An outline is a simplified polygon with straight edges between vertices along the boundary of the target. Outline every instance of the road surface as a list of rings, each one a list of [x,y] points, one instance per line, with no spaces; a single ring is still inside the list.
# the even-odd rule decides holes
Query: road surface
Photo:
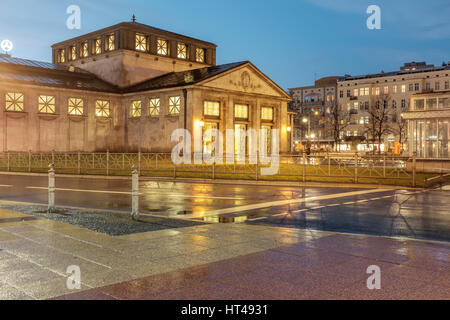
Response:
[[[236,219],[252,224],[263,224],[299,228],[378,235],[401,236],[431,240],[450,241],[450,191],[440,190],[416,191],[406,190],[376,189],[296,187],[212,184],[202,183],[140,181],[140,205],[142,213],[186,219],[198,219],[221,220],[225,218],[229,221]],[[131,180],[86,179],[56,176],[56,205],[129,211],[131,203]],[[39,203],[45,204],[47,200],[47,178],[43,176],[30,176],[0,175],[0,200]]]

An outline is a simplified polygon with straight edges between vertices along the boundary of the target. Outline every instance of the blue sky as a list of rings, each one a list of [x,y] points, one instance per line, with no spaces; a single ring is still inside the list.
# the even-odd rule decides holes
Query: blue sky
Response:
[[[51,44],[120,22],[130,20],[134,12],[139,22],[213,42],[218,45],[217,60],[218,64],[244,60],[249,60],[285,89],[293,87],[312,84],[315,78],[329,75],[358,74],[397,70],[402,63],[408,61],[425,61],[438,65],[445,61],[450,61],[450,1],[446,0],[287,0],[267,1],[245,0],[229,0],[225,1],[211,0],[126,0],[0,0],[0,39],[11,39],[15,45],[12,56],[47,61],[51,60]],[[81,6],[82,30],[70,30],[66,28],[66,8],[73,4]],[[382,30],[368,30],[366,26],[367,15],[366,8],[372,4],[380,6],[382,17]]]

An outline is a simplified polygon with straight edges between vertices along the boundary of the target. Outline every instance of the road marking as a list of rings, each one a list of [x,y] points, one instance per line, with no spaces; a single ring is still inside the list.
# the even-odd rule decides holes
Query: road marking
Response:
[[[321,209],[327,207],[325,206],[321,206],[317,207],[314,207],[309,210],[316,210]]]
[[[294,211],[291,211],[291,213],[298,213],[310,210],[309,208],[307,208],[303,209]]]
[[[13,186],[11,185],[0,185],[0,187],[5,187],[8,188]]]
[[[287,205],[319,200],[334,199],[352,196],[365,194],[385,192],[393,190],[391,189],[374,189],[370,190],[355,191],[335,194],[324,195],[306,198],[295,199],[285,200],[280,200],[255,204],[246,205],[234,207],[215,210],[203,213],[200,217],[205,217],[223,214],[240,212],[260,209]],[[183,216],[183,219],[189,219],[199,216],[192,214]]]
[[[267,217],[261,217],[257,218],[249,219],[246,221],[254,221],[267,219]]]
[[[342,204],[329,204],[331,205],[327,205],[327,207],[332,207],[339,206]]]
[[[279,213],[281,214],[276,214],[272,216],[274,217],[283,216],[289,214],[287,213]]]
[[[380,198],[389,198],[394,197],[394,195],[391,195],[382,197]]]
[[[368,202],[369,200],[370,199],[366,199],[357,201],[355,202],[359,203]]]
[[[353,201],[351,202],[346,202],[342,204],[344,205],[348,205],[356,203]]]
[[[214,199],[217,200],[243,200],[246,198],[238,197],[222,197],[210,196],[194,195],[172,194],[167,194],[152,192],[148,192],[150,193],[144,192],[145,193],[140,192],[139,195],[161,195],[169,197],[186,198]],[[99,190],[79,189],[57,188],[55,188],[56,191],[79,192],[95,193],[112,194],[118,194],[131,195],[131,192],[117,191]],[[48,190],[48,187],[40,187],[28,186],[25,188],[31,189],[44,190]]]

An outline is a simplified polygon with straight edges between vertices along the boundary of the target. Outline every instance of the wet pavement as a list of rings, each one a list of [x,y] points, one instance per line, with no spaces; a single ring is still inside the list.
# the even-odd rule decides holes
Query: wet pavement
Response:
[[[142,213],[156,216],[199,221],[206,217],[208,221],[244,221],[248,224],[255,224],[317,230],[406,237],[420,239],[450,241],[450,211],[448,207],[449,190],[421,190],[377,189],[341,188],[331,183],[329,188],[271,186],[227,184],[191,183],[186,182],[140,181],[140,205]],[[57,205],[104,209],[112,209],[129,212],[131,203],[131,180],[70,178],[57,176],[56,183],[57,188],[56,195]],[[3,201],[20,201],[36,203],[45,203],[47,198],[47,177],[31,176],[0,175],[0,206]]]
[[[0,209],[0,299],[85,299],[92,300],[115,299],[206,299],[224,299],[229,300],[256,299],[450,299],[450,245],[446,243],[406,240],[360,235],[355,235],[247,224],[212,224],[112,237],[61,222],[38,218],[29,220],[29,216],[10,210]],[[367,281],[370,276],[367,272],[368,266],[379,266],[381,288],[372,290],[367,287]],[[81,289],[71,289],[67,287],[68,276],[73,274],[67,272],[68,266],[79,266]]]

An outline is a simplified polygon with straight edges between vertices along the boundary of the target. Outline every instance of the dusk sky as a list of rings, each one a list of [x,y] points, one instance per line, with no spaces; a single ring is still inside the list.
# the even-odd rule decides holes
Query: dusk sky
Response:
[[[289,0],[267,1],[245,0],[197,0],[191,1],[169,0],[100,0],[1,0],[0,5],[0,40],[8,39],[14,42],[13,56],[23,58],[45,61],[51,61],[51,44],[124,21],[130,21],[132,14],[136,14],[138,22],[212,42],[218,45],[217,64],[249,60],[285,89],[312,84],[315,78],[331,75],[360,74],[397,70],[406,61],[425,61],[437,65],[450,60],[450,0],[389,0],[376,1],[354,0]],[[374,4],[381,7],[382,21],[382,30],[367,30],[366,21],[369,16],[366,12],[367,7]],[[66,8],[73,3],[81,8],[81,30],[69,30],[66,26],[67,15]]]

